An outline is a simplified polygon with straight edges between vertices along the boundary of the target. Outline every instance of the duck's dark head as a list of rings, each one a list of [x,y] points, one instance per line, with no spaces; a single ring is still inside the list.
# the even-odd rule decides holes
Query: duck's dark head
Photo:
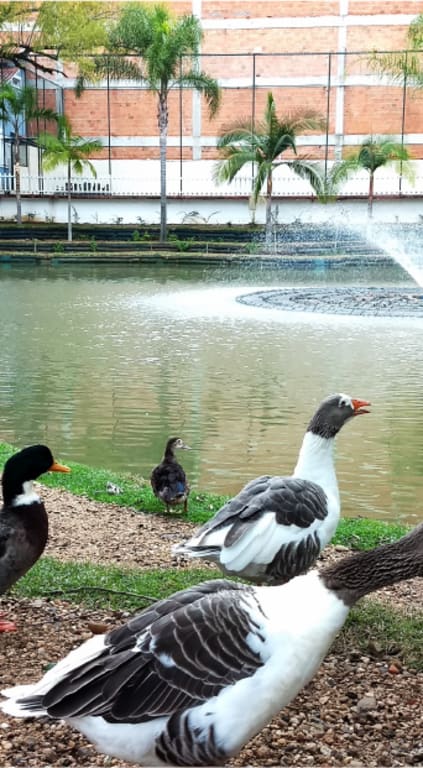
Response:
[[[171,437],[167,442],[165,452],[165,456],[173,456],[176,449],[191,450],[190,446],[184,443],[184,441],[179,437]]]
[[[346,422],[355,416],[368,413],[367,406],[370,406],[370,402],[352,397],[342,393],[337,393],[326,398],[320,405],[311,420],[308,426],[308,431],[325,438],[334,438]]]
[[[8,459],[3,470],[2,482],[4,503],[8,504],[19,494],[25,492],[25,483],[31,483],[41,475],[48,471],[65,472],[71,472],[69,468],[56,462],[49,448],[44,445],[35,445],[25,448]]]

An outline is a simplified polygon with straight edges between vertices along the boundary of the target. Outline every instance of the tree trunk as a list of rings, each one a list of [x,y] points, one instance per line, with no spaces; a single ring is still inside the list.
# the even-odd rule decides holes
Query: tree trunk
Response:
[[[16,221],[18,226],[22,226],[22,216],[21,193],[21,188],[19,148],[20,146],[18,135],[16,132],[15,137],[15,143],[14,164],[15,186],[16,210]]]
[[[67,191],[67,198],[68,220],[68,241],[71,242],[72,240],[72,222],[71,199],[71,166],[70,162],[68,162]]]
[[[373,212],[373,208],[374,186],[374,173],[370,172],[369,186],[368,199],[368,217],[372,219]]]
[[[160,141],[160,241],[165,242],[167,238],[167,210],[166,187],[166,166],[167,148],[168,116],[167,92],[161,91],[159,95],[158,122]]]
[[[272,243],[272,173],[270,169],[267,179],[266,200],[266,212],[265,235],[265,241],[268,246]]]

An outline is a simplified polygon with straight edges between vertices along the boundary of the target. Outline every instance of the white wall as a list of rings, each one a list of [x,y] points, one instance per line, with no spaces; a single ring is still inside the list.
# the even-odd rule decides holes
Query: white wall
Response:
[[[77,214],[79,223],[115,223],[134,224],[134,228],[147,224],[159,224],[159,200],[150,198],[106,199],[102,198],[84,199],[75,197],[72,203]],[[214,200],[201,198],[191,199],[169,199],[168,208],[168,224],[190,223],[233,224],[248,224],[252,219],[247,200],[222,199]],[[282,199],[275,202],[279,223],[290,223],[296,220],[305,223],[339,222],[339,224],[366,225],[367,205],[365,200],[344,200],[334,203],[323,205],[315,201]],[[396,200],[387,199],[374,202],[373,221],[388,222],[421,222],[423,218],[423,207],[421,198]],[[43,221],[67,222],[67,204],[65,198],[24,198],[22,203],[23,217],[35,213],[35,221]],[[15,200],[13,196],[1,198],[0,209],[1,220],[12,220],[16,212]],[[264,205],[259,205],[256,215],[256,223],[263,224],[265,219]],[[191,211],[194,215],[188,216]]]
[[[81,223],[103,223],[158,224],[160,215],[159,200],[159,161],[113,161],[113,177],[108,176],[108,161],[95,161],[97,176],[74,177],[72,194],[73,218]],[[238,177],[231,184],[217,185],[213,180],[214,161],[185,161],[182,167],[182,192],[181,196],[181,168],[178,161],[169,161],[167,165],[168,223],[175,224],[185,221],[221,224],[246,224],[253,220],[253,212],[248,204],[252,178],[247,174]],[[342,195],[355,195],[355,200],[345,197],[337,202],[324,205],[311,196],[311,188],[283,165],[274,175],[274,210],[280,223],[288,223],[298,219],[304,222],[324,222],[336,217],[343,221],[350,220],[360,224],[367,213],[367,200],[368,176],[365,172],[350,180],[342,189]],[[414,185],[402,178],[401,192],[410,196],[406,199],[399,198],[399,177],[394,169],[382,169],[376,174],[375,194],[381,196],[374,204],[374,219],[387,222],[419,222],[423,213],[423,160],[415,163],[415,178]],[[29,176],[25,170],[22,174],[22,192],[31,195],[23,198],[23,215],[35,214],[36,220],[63,222],[67,221],[66,180],[64,171],[43,175],[44,196],[39,195],[40,184],[37,175]],[[0,218],[12,219],[16,211],[14,193],[0,195]],[[258,223],[265,223],[265,203],[259,202],[254,219]]]

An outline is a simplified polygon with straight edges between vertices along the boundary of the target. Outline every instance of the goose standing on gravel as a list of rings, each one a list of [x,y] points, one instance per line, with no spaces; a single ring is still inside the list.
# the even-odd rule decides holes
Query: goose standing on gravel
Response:
[[[33,481],[47,471],[70,472],[69,468],[54,461],[51,451],[46,445],[34,445],[24,449],[10,457],[4,467],[2,479],[3,506],[0,510],[0,595],[4,593],[30,569],[43,553],[48,537],[48,517],[43,503],[33,488]],[[14,631],[15,627],[13,623],[0,618],[0,632]]]
[[[0,705],[5,712],[16,717],[48,717],[65,720],[91,740],[99,751],[118,758],[150,766],[176,765],[209,766],[223,763],[239,752],[246,742],[260,731],[280,709],[287,705],[312,678],[346,619],[351,606],[368,592],[423,574],[423,527],[422,523],[399,541],[345,558],[334,565],[299,576],[284,585],[273,587],[248,585],[220,579],[189,588],[155,604],[108,634],[95,636],[56,664],[38,683],[6,689],[1,693],[9,699]]]
[[[150,479],[151,485],[155,496],[165,504],[167,513],[170,511],[170,506],[182,504],[184,513],[187,512],[188,495],[190,490],[184,469],[177,461],[174,454],[175,449],[191,450],[189,446],[185,444],[181,438],[177,437],[172,437],[167,442],[164,455],[161,463],[153,469]]]
[[[322,402],[308,425],[293,476],[261,476],[249,482],[234,499],[229,500],[191,539],[173,547],[173,554],[207,559],[217,564],[224,573],[256,583],[280,584],[308,570],[331,539],[336,529],[340,515],[340,500],[332,450],[336,436],[345,423],[357,415],[368,413],[369,402],[342,394],[333,394]]]

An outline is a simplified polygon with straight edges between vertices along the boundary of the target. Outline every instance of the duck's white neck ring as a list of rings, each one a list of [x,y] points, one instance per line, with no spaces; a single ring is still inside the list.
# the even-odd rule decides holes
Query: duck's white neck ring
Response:
[[[33,481],[32,480],[26,481],[22,484],[23,492],[14,497],[12,504],[13,507],[18,506],[29,505],[33,503],[38,503],[40,499],[39,495],[34,491],[33,486]]]

